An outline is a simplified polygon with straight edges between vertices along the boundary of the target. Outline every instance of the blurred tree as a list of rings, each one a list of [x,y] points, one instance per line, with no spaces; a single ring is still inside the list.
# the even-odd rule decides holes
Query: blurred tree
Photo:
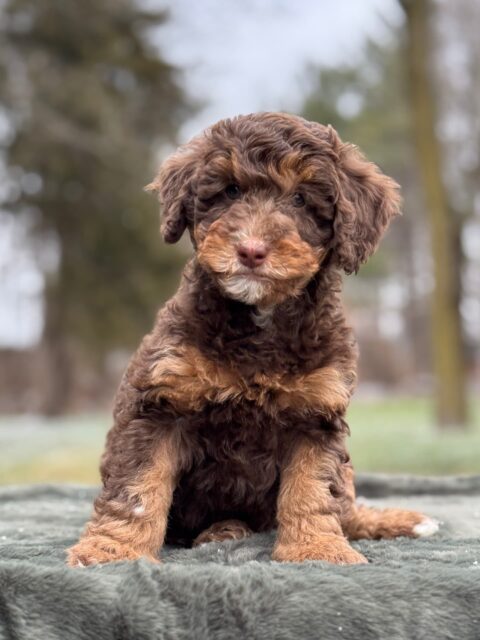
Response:
[[[404,318],[412,343],[412,358],[419,372],[426,357],[431,357],[437,386],[435,397],[437,422],[440,426],[461,426],[466,424],[465,369],[460,310],[460,279],[461,263],[460,236],[461,218],[455,215],[442,180],[440,165],[441,148],[435,134],[435,108],[431,86],[433,82],[427,60],[430,52],[426,21],[425,0],[405,1],[406,9],[424,21],[413,28],[409,21],[392,32],[389,44],[369,43],[365,57],[356,65],[340,69],[324,69],[315,72],[312,90],[304,105],[304,114],[307,118],[334,125],[344,139],[355,141],[386,173],[393,175],[402,186],[406,214],[402,220],[395,223],[395,242],[388,238],[376,256],[361,271],[350,292],[357,289],[364,305],[366,287],[361,286],[362,279],[373,278],[380,282],[393,276],[403,284],[408,283],[407,303],[404,307]],[[417,213],[424,208],[421,195],[423,191],[430,214],[429,221],[435,285],[430,313],[432,328],[431,349],[425,349],[426,332],[423,312],[425,285],[417,284],[418,269],[428,271],[428,261],[422,260],[424,245],[420,239],[425,235],[425,221]],[[379,287],[369,287],[369,297],[379,297]],[[370,298],[370,303],[374,308],[379,301]],[[417,175],[417,166],[421,168],[419,181]]]
[[[414,150],[406,87],[403,27],[392,27],[388,43],[368,42],[364,57],[355,65],[342,68],[325,68],[311,71],[311,90],[304,104],[303,115],[309,119],[332,124],[344,140],[353,141],[388,174],[394,176],[401,185],[405,215],[394,222],[394,231],[388,235],[373,258],[363,267],[355,278],[347,280],[347,292],[351,303],[377,310],[375,316],[380,317],[381,295],[382,287],[392,284],[401,291],[401,308],[406,336],[401,353],[408,361],[408,370],[423,373],[430,354],[425,323],[425,286],[418,282],[416,270],[427,267],[422,263],[425,252],[421,240],[425,234],[423,217],[415,214],[419,211],[419,189],[416,166],[412,161]]]
[[[79,346],[101,367],[106,353],[115,348],[130,346],[150,326],[155,309],[172,287],[172,279],[176,279],[181,256],[173,250],[163,253],[157,237],[156,205],[141,189],[152,176],[154,144],[174,142],[177,128],[189,112],[185,98],[177,82],[177,71],[161,59],[152,44],[151,31],[165,22],[165,13],[144,10],[134,0],[5,0],[0,28],[0,117],[8,124],[10,133],[4,137],[6,165],[10,180],[7,207],[25,218],[37,243],[42,243],[46,274],[44,343],[49,357],[50,394],[44,410],[56,414],[68,407],[72,378],[72,355]]]
[[[467,423],[467,415],[465,373],[466,369],[460,316],[461,272],[460,219],[456,216],[449,202],[448,193],[443,181],[441,164],[442,150],[436,131],[437,116],[431,55],[432,51],[432,35],[433,7],[430,0],[400,0],[406,15],[408,35],[406,53],[408,67],[412,117],[418,160],[421,172],[426,205],[430,217],[431,243],[435,284],[432,299],[433,363],[437,386],[436,402],[437,420],[440,426],[463,428]]]

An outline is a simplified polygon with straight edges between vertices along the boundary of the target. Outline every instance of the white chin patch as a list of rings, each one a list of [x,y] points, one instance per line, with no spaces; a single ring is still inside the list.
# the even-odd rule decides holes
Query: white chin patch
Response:
[[[252,305],[259,303],[265,296],[267,292],[267,287],[264,282],[252,279],[247,276],[237,275],[239,276],[231,276],[224,280],[222,284],[224,290],[228,296],[236,300]]]
[[[435,520],[428,518],[426,518],[412,528],[414,533],[417,537],[428,537],[434,535],[438,531],[439,527],[439,523]]]

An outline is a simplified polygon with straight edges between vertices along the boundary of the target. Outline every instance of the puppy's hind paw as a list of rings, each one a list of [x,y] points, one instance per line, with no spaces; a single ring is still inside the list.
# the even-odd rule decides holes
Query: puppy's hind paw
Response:
[[[428,517],[425,517],[424,519],[413,527],[413,533],[415,537],[429,537],[433,535],[438,532],[440,523],[436,520]]]

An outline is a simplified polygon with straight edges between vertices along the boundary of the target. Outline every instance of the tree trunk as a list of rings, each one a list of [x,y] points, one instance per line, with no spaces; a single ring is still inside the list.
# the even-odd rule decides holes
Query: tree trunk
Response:
[[[45,326],[43,334],[43,344],[46,352],[47,368],[46,374],[48,378],[46,386],[46,393],[43,405],[43,413],[48,416],[56,416],[66,413],[70,403],[73,379],[72,372],[72,365],[67,337],[65,333],[63,314],[63,307],[59,287],[47,288],[45,299],[46,306],[45,321]]]
[[[436,411],[438,425],[442,428],[465,428],[467,423],[467,408],[465,382],[466,375],[459,305],[461,285],[458,258],[458,227],[449,205],[448,198],[441,171],[441,148],[435,132],[435,104],[429,55],[431,50],[430,21],[432,10],[430,0],[401,0],[407,19],[407,60],[409,71],[409,84],[416,148],[425,200],[430,219],[431,243],[435,284],[432,299],[432,314],[433,366],[436,379]]]

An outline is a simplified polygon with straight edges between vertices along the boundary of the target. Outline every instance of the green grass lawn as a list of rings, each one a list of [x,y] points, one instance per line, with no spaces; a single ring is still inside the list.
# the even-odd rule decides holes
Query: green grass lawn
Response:
[[[432,405],[425,399],[390,398],[369,401],[355,397],[348,415],[352,435],[348,443],[356,471],[377,471],[393,473],[444,474],[480,473],[480,402],[473,405],[472,426],[468,432],[439,433],[432,425]],[[82,415],[47,421],[30,417],[0,417],[0,484],[16,483],[51,482],[95,483],[99,482],[98,463],[110,417],[103,415]]]
[[[351,432],[349,448],[356,471],[378,471],[392,473],[412,473],[424,475],[459,474],[469,474],[480,473],[480,401],[473,402],[471,408],[471,424],[468,431],[439,432],[433,425],[433,408],[431,402],[425,399],[411,398],[390,398],[382,400],[368,401],[354,398],[348,416]]]

